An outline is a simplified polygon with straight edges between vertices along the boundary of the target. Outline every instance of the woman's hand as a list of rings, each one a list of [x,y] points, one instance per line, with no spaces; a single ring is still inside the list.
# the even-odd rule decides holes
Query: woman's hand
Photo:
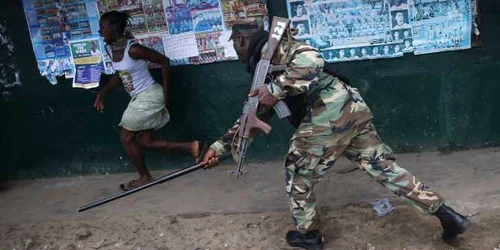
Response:
[[[99,92],[96,97],[94,104],[94,108],[96,108],[99,112],[103,112],[105,105],[104,107],[104,103],[105,95],[101,92]]]

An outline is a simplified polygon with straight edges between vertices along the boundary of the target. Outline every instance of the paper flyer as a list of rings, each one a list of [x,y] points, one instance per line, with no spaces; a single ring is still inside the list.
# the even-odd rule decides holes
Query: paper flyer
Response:
[[[174,60],[184,58],[199,56],[198,47],[196,41],[196,36],[194,32],[183,33],[183,34],[163,36],[163,44],[166,56]]]
[[[103,59],[100,42],[100,38],[95,38],[91,39],[77,40],[70,41],[70,47],[76,70],[75,75],[73,79],[73,88],[82,88],[87,89],[94,88],[99,86],[100,78],[104,70]]]

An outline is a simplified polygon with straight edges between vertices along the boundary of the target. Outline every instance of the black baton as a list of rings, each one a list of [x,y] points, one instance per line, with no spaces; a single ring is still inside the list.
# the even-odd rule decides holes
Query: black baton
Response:
[[[134,188],[134,189],[119,193],[110,196],[102,199],[98,201],[88,204],[79,208],[77,212],[82,212],[93,208],[109,202],[123,197],[145,189],[150,187],[176,178],[204,167],[199,163],[194,165],[181,169],[169,174],[163,176],[152,182],[139,187]],[[219,157],[220,160],[226,159],[230,154],[226,154]]]

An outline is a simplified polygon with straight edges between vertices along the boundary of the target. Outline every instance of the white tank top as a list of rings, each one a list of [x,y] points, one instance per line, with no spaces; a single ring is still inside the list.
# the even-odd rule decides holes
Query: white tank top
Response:
[[[156,82],[152,77],[148,69],[148,65],[147,61],[142,59],[136,60],[130,57],[129,52],[129,48],[136,42],[132,40],[128,40],[127,43],[122,60],[120,62],[116,62],[112,61],[113,68],[117,73],[121,79],[125,89],[131,96],[135,96],[143,91]],[[108,50],[112,59],[112,51],[108,45]]]

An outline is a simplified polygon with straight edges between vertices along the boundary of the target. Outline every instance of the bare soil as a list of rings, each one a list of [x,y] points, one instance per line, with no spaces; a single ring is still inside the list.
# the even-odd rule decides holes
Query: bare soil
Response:
[[[183,250],[253,249],[257,250],[293,249],[286,244],[284,236],[293,226],[283,190],[283,173],[280,162],[250,164],[248,173],[244,179],[237,180],[227,172],[235,167],[230,162],[213,170],[196,172],[83,213],[75,212],[79,206],[116,192],[118,184],[136,176],[132,173],[127,174],[47,179],[2,183],[0,191],[0,250],[49,249],[53,250],[66,249]],[[500,250],[500,154],[497,148],[486,149],[457,152],[447,155],[436,153],[399,155],[398,162],[447,198],[449,204],[458,211],[469,217],[472,223],[467,232],[459,237],[454,245],[446,245],[440,240],[441,228],[436,217],[420,215],[401,199],[392,195],[360,171],[349,172],[353,165],[343,160],[318,186],[316,191],[319,204],[326,249],[409,250]],[[380,219],[368,202],[389,196],[396,209]],[[168,171],[155,172],[158,177]]]

